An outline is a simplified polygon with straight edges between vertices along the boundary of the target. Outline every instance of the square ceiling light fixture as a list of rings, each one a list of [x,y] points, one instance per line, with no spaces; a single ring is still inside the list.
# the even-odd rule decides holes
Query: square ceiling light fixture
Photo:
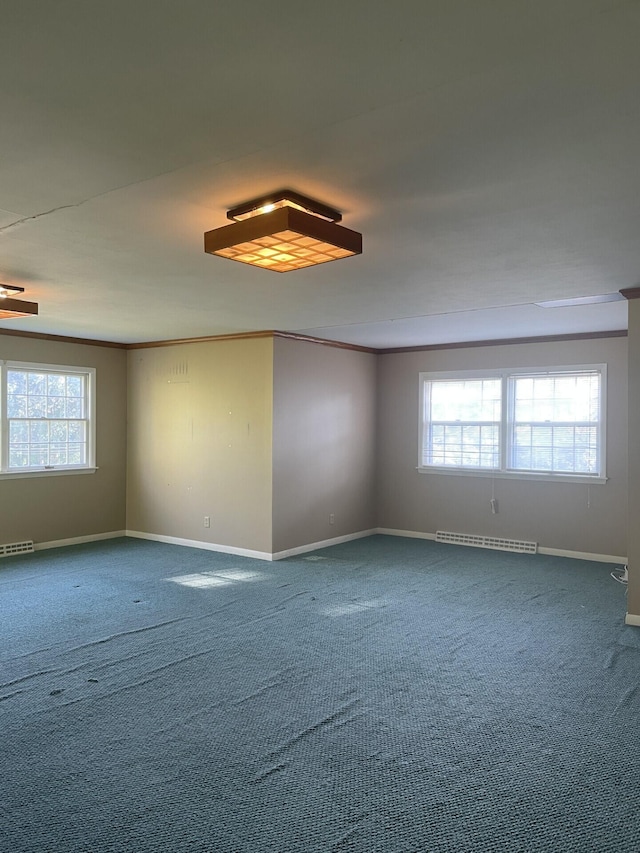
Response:
[[[12,285],[4,284],[0,283],[0,319],[13,319],[21,317],[28,317],[38,314],[38,304],[12,298],[12,293],[20,293],[24,292],[24,288]]]
[[[283,190],[253,200],[228,211],[227,216],[234,223],[206,232],[204,236],[205,252],[278,272],[288,272],[362,253],[362,234],[336,224],[343,218],[338,211],[293,191]]]

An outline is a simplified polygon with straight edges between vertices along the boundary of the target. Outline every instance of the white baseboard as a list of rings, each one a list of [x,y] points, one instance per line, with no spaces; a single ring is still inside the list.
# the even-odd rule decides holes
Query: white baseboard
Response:
[[[636,615],[627,613],[625,617],[625,624],[633,626],[640,626],[640,615]]]
[[[34,550],[37,551],[123,537],[129,537],[149,540],[269,561],[275,561],[378,534],[398,537],[435,540],[436,536],[432,533],[379,527],[312,543],[272,553],[201,541],[130,530],[120,530],[44,542],[34,542]],[[626,565],[628,561],[626,557],[543,547],[538,547],[539,554],[621,565]],[[640,624],[640,616],[631,616],[627,615],[627,624]]]
[[[202,541],[137,531],[127,530],[124,535],[129,537],[142,539],[212,551],[263,560],[270,561],[274,559],[273,555],[268,552],[259,551],[241,548]]]
[[[394,536],[406,538],[415,538],[435,541],[436,537],[436,534],[422,532],[378,527],[375,531],[376,534]]]
[[[121,530],[69,538],[44,542],[34,542],[34,551],[56,548],[116,538],[125,537],[127,531]]]
[[[362,531],[333,538],[273,553],[272,558],[274,561],[294,556],[325,548],[330,546],[344,543],[350,541],[371,536],[379,532],[376,528]]]
[[[583,560],[625,565],[628,563],[627,558],[622,556],[600,554],[587,552],[542,547],[538,547],[537,553],[545,555],[558,556]],[[436,535],[431,533],[383,528],[377,528],[376,533],[383,535],[387,535],[411,538],[416,538],[432,540],[436,540]]]
[[[538,553],[546,555],[565,557],[590,561],[626,565],[628,561],[627,557],[621,556],[601,554],[550,548],[538,547]]]

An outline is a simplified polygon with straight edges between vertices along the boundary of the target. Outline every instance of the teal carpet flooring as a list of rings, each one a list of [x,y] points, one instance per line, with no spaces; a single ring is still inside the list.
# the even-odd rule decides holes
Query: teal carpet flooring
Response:
[[[114,540],[0,560],[0,852],[11,853],[442,853],[640,851],[640,628],[624,627],[625,589],[610,578],[610,565],[541,556],[515,555],[380,536],[273,563],[137,540]]]

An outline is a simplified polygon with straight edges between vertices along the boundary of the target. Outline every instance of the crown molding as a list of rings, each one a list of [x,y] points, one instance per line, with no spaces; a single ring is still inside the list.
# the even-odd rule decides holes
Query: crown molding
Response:
[[[174,339],[123,344],[124,349],[131,350],[176,346],[186,344],[222,341],[251,339],[258,338],[266,338],[274,336],[276,334],[272,329],[252,332],[237,333],[221,335],[205,336],[181,339]]]
[[[7,336],[12,336],[40,340],[53,341],[65,343],[70,343],[111,348],[124,349],[128,348],[126,344],[116,342],[75,337],[44,333],[34,332],[12,329],[0,328],[0,335]]]
[[[626,300],[636,299],[640,298],[640,287],[629,288],[620,290],[619,292]]]
[[[391,354],[469,348],[474,348],[535,343],[548,343],[622,337],[627,337],[628,333],[626,329],[601,332],[579,333],[560,335],[536,336],[475,341],[446,343],[419,346],[379,349],[374,351],[379,354]]]
[[[274,337],[296,340],[311,343],[342,349],[344,349],[372,354],[378,354],[380,350],[370,347],[331,340],[290,332],[274,331]]]

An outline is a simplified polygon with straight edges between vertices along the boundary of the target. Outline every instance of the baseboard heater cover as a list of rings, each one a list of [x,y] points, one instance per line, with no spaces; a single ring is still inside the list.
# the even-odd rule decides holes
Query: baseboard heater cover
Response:
[[[30,553],[34,552],[34,544],[32,540],[29,540],[21,542],[4,544],[0,544],[0,557],[12,556],[17,554]]]
[[[495,537],[468,534],[445,531],[436,531],[436,542],[454,544],[520,553],[536,554],[538,546],[536,542],[530,542],[522,540],[514,540]]]

